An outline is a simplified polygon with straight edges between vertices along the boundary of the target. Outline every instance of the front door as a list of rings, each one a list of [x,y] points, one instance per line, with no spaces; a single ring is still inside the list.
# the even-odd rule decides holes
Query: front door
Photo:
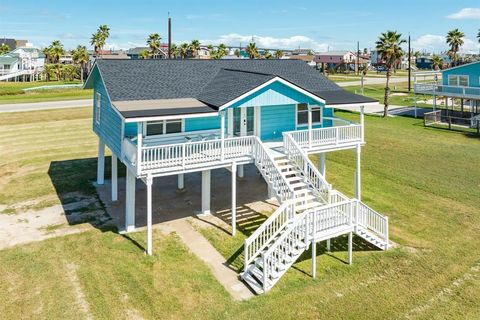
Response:
[[[241,136],[254,135],[255,131],[255,116],[254,107],[243,107],[239,108],[233,108],[233,136]]]

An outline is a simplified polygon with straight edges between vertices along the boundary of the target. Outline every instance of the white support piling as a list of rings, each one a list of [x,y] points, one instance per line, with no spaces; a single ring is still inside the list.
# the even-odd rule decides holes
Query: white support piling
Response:
[[[310,104],[307,105],[308,109],[308,136],[309,148],[313,147],[312,146],[312,112]]]
[[[237,166],[235,162],[232,163],[231,174],[231,181],[232,185],[231,190],[231,204],[232,218],[231,222],[232,226],[232,236],[235,236],[236,232],[236,174]]]
[[[237,170],[237,174],[239,178],[244,178],[244,165],[238,165]]]
[[[178,190],[183,190],[184,188],[184,174],[178,174],[177,179],[177,186]]]
[[[360,107],[360,118],[361,136],[361,142],[364,143],[365,143],[365,127],[364,123],[365,121],[364,110],[365,108],[362,104]]]
[[[221,161],[224,161],[225,155],[225,140],[225,111],[221,112],[221,150]]]
[[[104,183],[105,160],[105,146],[104,142],[100,139],[98,141],[98,150],[97,171],[97,184],[99,185],[103,185]]]
[[[327,251],[331,251],[331,239],[327,239],[326,242],[326,249]]]
[[[113,201],[117,201],[118,199],[118,163],[116,155],[112,155],[111,160],[111,200]]]
[[[210,191],[211,183],[211,170],[205,170],[203,171],[202,172],[202,203],[201,214],[203,215],[207,215],[211,213],[210,208],[210,199],[211,195]]]
[[[315,241],[312,241],[312,273],[312,277],[315,278],[316,278],[316,245]]]
[[[146,177],[147,195],[147,253],[148,255],[152,255],[153,249],[153,242],[152,221],[152,191],[153,179],[150,175]]]
[[[352,253],[353,245],[352,241],[353,237],[353,232],[350,232],[348,235],[348,264],[351,265],[352,263]]]
[[[324,176],[325,178],[326,172],[326,153],[321,153],[319,156],[319,170],[323,177]]]
[[[127,169],[126,176],[126,204],[125,202],[126,207],[125,226],[125,231],[130,232],[135,230],[135,203],[136,181],[136,175],[131,170]]]
[[[361,147],[359,144],[356,149],[356,156],[357,154],[356,161],[356,170],[355,175],[355,195],[356,199],[361,200]]]

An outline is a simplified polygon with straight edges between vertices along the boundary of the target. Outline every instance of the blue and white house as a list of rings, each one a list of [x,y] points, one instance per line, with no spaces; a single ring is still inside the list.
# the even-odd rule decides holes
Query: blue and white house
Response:
[[[310,245],[333,238],[342,235],[349,235],[349,262],[352,262],[352,237],[354,233],[382,249],[389,247],[388,218],[376,212],[361,201],[360,155],[364,140],[363,111],[360,123],[353,123],[334,116],[334,107],[341,105],[365,105],[378,102],[369,98],[346,92],[301,61],[289,60],[98,60],[84,87],[94,89],[93,129],[99,138],[97,183],[104,184],[104,154],[106,145],[112,152],[112,200],[117,200],[117,162],[121,161],[127,168],[126,187],[125,232],[135,230],[135,184],[138,179],[147,185],[147,253],[152,255],[152,180],[160,176],[178,175],[178,188],[183,188],[185,173],[202,172],[202,214],[210,214],[210,183],[212,170],[229,169],[231,178],[232,228],[234,235],[236,228],[236,176],[243,176],[243,165],[254,164],[267,183],[270,195],[279,201],[280,206],[245,242],[245,268],[241,278],[257,293],[267,292]],[[325,157],[327,153],[347,149],[356,150],[357,168],[355,176],[355,198],[349,198],[333,188],[325,179]],[[319,154],[319,170],[308,157],[312,154]],[[316,255],[314,244],[311,254]]]
[[[438,97],[445,97],[446,105],[448,110],[448,98],[455,99],[460,99],[461,110],[470,112],[472,116],[479,113],[480,105],[480,61],[462,65],[443,70],[439,72],[421,73],[414,74],[415,83],[414,88],[415,94],[427,94],[433,96],[434,111],[436,108]],[[420,82],[423,77],[433,77],[433,81],[429,82]]]

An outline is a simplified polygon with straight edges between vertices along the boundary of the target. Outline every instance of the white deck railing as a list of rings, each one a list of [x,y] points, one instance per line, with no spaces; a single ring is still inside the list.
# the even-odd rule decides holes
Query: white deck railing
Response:
[[[283,138],[284,146],[284,150],[288,158],[295,163],[302,172],[307,181],[313,188],[316,194],[322,199],[324,203],[329,203],[329,194],[332,189],[332,187],[320,173],[313,163],[312,163],[307,154],[303,152],[301,148],[293,138],[291,133],[285,133]]]
[[[389,230],[388,226],[389,224],[387,216],[383,216],[362,202],[357,200],[356,203],[356,211],[354,220],[357,225],[375,233],[385,244],[387,247],[389,240]]]
[[[463,96],[468,97],[475,97],[480,96],[480,87],[475,87],[455,86],[445,85],[439,84],[435,82],[428,83],[418,83],[414,85],[414,92],[420,94],[428,94],[443,95],[463,97]]]
[[[244,247],[244,267],[246,268],[263,250],[285,227],[288,222],[295,217],[295,200],[290,200],[283,203],[270,217],[245,240]]]
[[[303,148],[310,149],[333,147],[348,144],[363,143],[363,127],[359,124],[351,124],[349,125],[324,128],[312,129],[310,134],[308,130],[292,131],[288,132],[298,145]]]

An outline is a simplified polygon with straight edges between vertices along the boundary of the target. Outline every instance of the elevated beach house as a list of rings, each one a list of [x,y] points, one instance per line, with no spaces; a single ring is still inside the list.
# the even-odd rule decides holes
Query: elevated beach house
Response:
[[[97,60],[85,86],[94,89],[93,130],[99,136],[98,159],[98,184],[104,183],[104,152],[106,144],[112,153],[112,199],[117,200],[117,160],[126,165],[126,232],[135,230],[135,184],[137,179],[147,185],[147,252],[152,255],[152,181],[159,176],[178,175],[178,188],[183,188],[185,173],[201,172],[202,182],[201,213],[210,214],[210,184],[212,170],[225,170],[225,175],[231,178],[231,216],[233,234],[236,229],[236,175],[243,176],[243,166],[249,164],[256,166],[268,186],[270,195],[278,200],[280,206],[245,242],[244,254],[245,268],[241,278],[257,293],[267,292],[310,245],[322,241],[343,235],[348,235],[349,259],[351,263],[353,233],[382,249],[388,249],[388,219],[361,202],[360,154],[364,141],[363,111],[360,123],[353,123],[334,116],[335,106],[351,104],[362,105],[377,103],[372,99],[346,92],[303,62],[292,60]],[[325,154],[344,149],[356,150],[355,198],[349,198],[333,188],[325,179]],[[318,169],[308,156],[312,154],[319,154]]]

